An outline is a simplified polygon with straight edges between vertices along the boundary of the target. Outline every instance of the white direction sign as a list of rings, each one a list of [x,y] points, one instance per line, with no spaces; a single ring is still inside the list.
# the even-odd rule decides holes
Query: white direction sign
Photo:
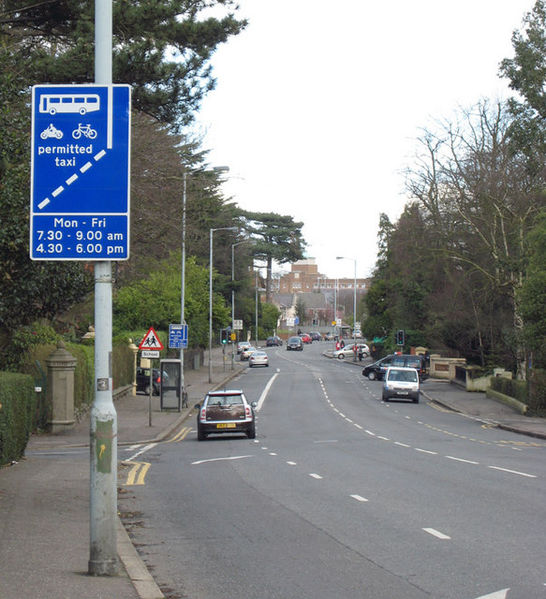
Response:
[[[30,256],[33,260],[123,260],[129,258],[129,223],[130,87],[126,85],[52,85],[32,87],[32,142]]]

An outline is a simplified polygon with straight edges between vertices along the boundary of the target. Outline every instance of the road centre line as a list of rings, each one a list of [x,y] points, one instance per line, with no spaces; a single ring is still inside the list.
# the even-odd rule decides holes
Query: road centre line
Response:
[[[448,459],[460,462],[476,465],[479,465],[479,462],[474,461],[466,459],[454,457],[455,456],[446,455],[445,457]]]
[[[396,442],[395,440],[394,444],[402,447],[408,448],[412,447],[410,445],[400,442]]]
[[[420,448],[415,448],[415,450],[419,452],[428,454],[433,455],[437,455],[439,454],[435,451],[428,450]]]
[[[318,480],[322,479],[324,478],[320,475],[316,473],[309,473],[309,476],[314,478]]]
[[[423,528],[422,530],[435,537],[442,540],[450,540],[451,538],[450,536],[446,535],[443,533],[432,528]]]
[[[494,466],[489,466],[490,469],[493,469],[513,474],[519,475],[524,477],[533,478],[537,478],[537,476],[535,475],[522,472]]]
[[[368,502],[368,499],[356,494],[351,494],[350,497],[360,502]]]

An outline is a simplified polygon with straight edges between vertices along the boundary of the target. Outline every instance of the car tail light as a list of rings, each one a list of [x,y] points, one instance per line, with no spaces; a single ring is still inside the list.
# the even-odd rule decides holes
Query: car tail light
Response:
[[[251,417],[251,410],[249,406],[247,405],[245,409],[246,417],[249,418]]]
[[[206,408],[202,408],[201,410],[200,419],[201,421],[205,421],[206,419]]]

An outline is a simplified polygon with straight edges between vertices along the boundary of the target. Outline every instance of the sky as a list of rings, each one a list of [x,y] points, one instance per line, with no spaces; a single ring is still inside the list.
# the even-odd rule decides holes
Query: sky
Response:
[[[316,259],[319,272],[330,277],[354,277],[355,260],[358,278],[370,276],[376,263],[379,215],[384,212],[395,223],[409,199],[404,188],[404,169],[414,164],[420,134],[439,120],[450,119],[483,98],[497,100],[511,96],[507,81],[497,76],[501,59],[514,56],[510,37],[515,29],[521,29],[523,16],[532,9],[536,0],[335,0],[239,0],[239,15],[250,20],[246,30],[218,48],[211,62],[218,85],[205,99],[196,120],[211,166],[230,166],[223,192],[243,209],[287,215],[302,223],[307,257]],[[289,271],[289,265],[281,265],[276,271]]]

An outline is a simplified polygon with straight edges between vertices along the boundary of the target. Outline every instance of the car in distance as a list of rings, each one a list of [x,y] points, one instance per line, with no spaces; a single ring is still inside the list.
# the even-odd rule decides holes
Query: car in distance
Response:
[[[255,366],[263,366],[267,367],[269,366],[267,353],[259,350],[256,350],[250,354],[249,359],[249,367],[251,368]]]
[[[237,354],[240,355],[244,349],[250,347],[251,345],[252,344],[248,341],[239,341],[237,345]]]
[[[209,434],[242,433],[246,434],[248,438],[254,439],[256,435],[256,418],[254,410],[257,402],[248,402],[242,390],[230,390],[208,391],[202,403],[198,403],[194,406],[197,411],[197,436],[199,441],[204,440]]]
[[[335,350],[333,354],[335,358],[342,359],[349,357],[354,357],[354,344],[357,348],[357,357],[359,353],[364,357],[369,356],[370,351],[368,346],[363,343],[351,343],[346,345],[342,348],[338,350]]]
[[[310,335],[313,341],[321,341],[322,339],[322,337],[320,333],[315,331],[315,332],[310,333]]]
[[[401,367],[407,367],[414,368],[418,371],[420,380],[424,380],[428,375],[425,357],[421,355],[403,354],[391,354],[373,363],[368,365],[363,369],[362,374],[370,380],[382,380],[388,367],[392,366]]]
[[[249,345],[249,346],[243,349],[240,355],[240,361],[244,361],[248,360],[251,354],[257,350],[254,346]]]
[[[387,401],[391,398],[397,398],[410,399],[415,403],[419,403],[420,395],[420,385],[418,372],[415,368],[407,367],[398,367],[392,366],[387,369],[384,379],[382,395],[383,401]]]
[[[286,347],[287,351],[303,351],[303,343],[302,339],[298,336],[291,336],[287,341]]]
[[[268,337],[266,340],[266,346],[268,347],[281,346],[283,341],[279,338],[281,337],[273,336],[272,337]]]
[[[137,393],[142,392],[147,395],[149,395],[150,387],[150,368],[138,367],[136,377]],[[152,371],[152,387],[153,395],[159,395],[160,393],[161,379],[160,370],[154,368]]]
[[[310,335],[306,333],[302,333],[300,336],[301,340],[306,344],[311,344],[313,340],[311,336]]]

